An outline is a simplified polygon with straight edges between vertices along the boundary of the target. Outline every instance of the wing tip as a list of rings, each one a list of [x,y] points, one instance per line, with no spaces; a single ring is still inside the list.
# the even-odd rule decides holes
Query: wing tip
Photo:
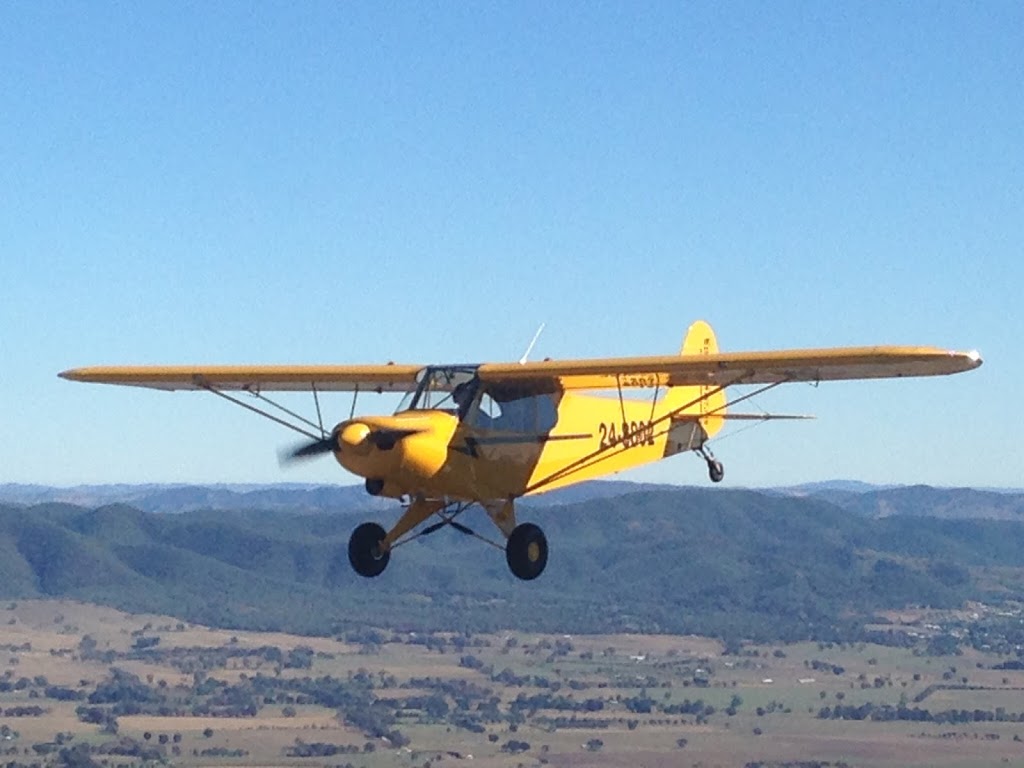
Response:
[[[951,372],[955,373],[966,372],[976,369],[983,364],[983,359],[980,353],[976,348],[968,351],[954,350],[949,350],[947,354],[956,367]]]
[[[104,383],[103,377],[106,371],[102,366],[99,367],[83,367],[68,369],[60,372],[56,375],[62,379],[75,382],[92,383]]]

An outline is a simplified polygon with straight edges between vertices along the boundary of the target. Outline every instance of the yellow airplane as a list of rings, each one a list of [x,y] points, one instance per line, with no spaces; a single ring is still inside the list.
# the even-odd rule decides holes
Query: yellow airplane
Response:
[[[533,580],[543,572],[549,555],[544,531],[532,523],[517,524],[514,500],[642,465],[689,450],[705,459],[711,481],[721,482],[725,470],[706,445],[728,419],[807,418],[733,413],[727,408],[784,383],[954,374],[978,367],[983,362],[977,352],[958,352],[929,347],[871,347],[720,353],[711,326],[699,320],[688,329],[680,355],[465,365],[169,366],[82,367],[58,374],[68,380],[176,390],[206,390],[304,435],[312,440],[289,455],[296,459],[331,453],[342,467],[364,479],[369,494],[407,501],[403,513],[390,531],[371,521],[355,528],[347,551],[354,571],[369,578],[383,573],[395,547],[445,526],[485,539],[454,519],[475,504],[483,508],[505,538],[504,549],[509,568],[518,579]],[[327,432],[320,416],[319,392],[354,391],[351,416]],[[394,416],[354,416],[356,399],[361,392],[406,393]],[[272,391],[305,391],[312,394],[318,421],[307,419],[265,396]],[[735,385],[756,385],[754,391],[728,403],[725,389]],[[260,404],[244,401],[232,392],[246,392]],[[439,521],[413,532],[434,516]]]

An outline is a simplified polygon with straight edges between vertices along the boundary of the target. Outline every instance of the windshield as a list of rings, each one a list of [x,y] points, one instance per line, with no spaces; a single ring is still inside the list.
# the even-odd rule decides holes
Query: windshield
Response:
[[[472,366],[438,366],[425,368],[417,376],[419,383],[416,390],[407,394],[400,403],[396,412],[411,410],[443,410],[458,414],[460,418],[464,416],[476,393],[478,381],[476,377],[476,368]]]

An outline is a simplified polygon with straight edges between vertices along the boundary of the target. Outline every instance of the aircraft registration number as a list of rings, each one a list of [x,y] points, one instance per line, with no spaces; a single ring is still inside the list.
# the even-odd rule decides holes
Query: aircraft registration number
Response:
[[[658,386],[658,377],[654,374],[643,374],[639,375],[629,375],[625,376],[620,380],[621,386],[628,387],[653,388]]]
[[[618,445],[627,448],[638,446],[655,444],[653,421],[639,422],[608,423],[599,423],[600,445],[601,449],[613,447]]]

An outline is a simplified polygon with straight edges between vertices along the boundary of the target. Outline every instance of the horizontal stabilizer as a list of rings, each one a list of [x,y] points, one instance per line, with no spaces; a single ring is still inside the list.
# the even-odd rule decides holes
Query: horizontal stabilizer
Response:
[[[768,414],[746,413],[729,413],[722,414],[721,418],[728,420],[762,421],[775,420],[812,420],[817,418],[813,415],[785,414]]]
[[[750,421],[789,420],[812,420],[817,418],[813,415],[777,414],[745,413],[741,413],[725,412],[727,413],[691,414],[685,413],[672,417],[676,421],[694,421],[700,418],[712,417],[727,420]]]

